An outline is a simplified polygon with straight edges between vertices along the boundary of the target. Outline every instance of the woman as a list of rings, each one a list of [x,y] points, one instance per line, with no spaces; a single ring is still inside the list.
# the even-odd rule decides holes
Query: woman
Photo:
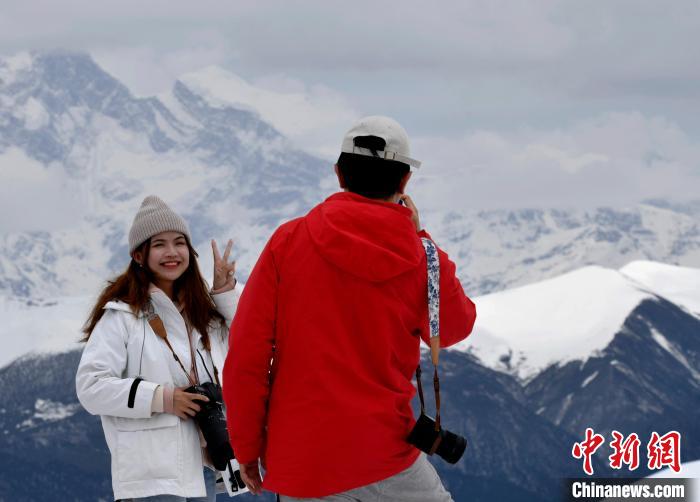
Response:
[[[191,385],[217,380],[228,349],[228,328],[235,312],[239,294],[235,289],[235,262],[228,261],[232,240],[228,244],[222,258],[213,240],[214,266],[214,288],[209,292],[199,271],[187,224],[158,197],[150,196],[143,201],[129,232],[129,251],[132,259],[127,269],[103,290],[84,327],[86,345],[76,375],[77,396],[88,412],[100,416],[112,459],[111,468],[115,499],[162,501],[215,501],[216,473],[207,454],[206,443],[193,418],[207,398],[202,395],[185,391]],[[163,329],[156,329],[151,321],[160,318]]]

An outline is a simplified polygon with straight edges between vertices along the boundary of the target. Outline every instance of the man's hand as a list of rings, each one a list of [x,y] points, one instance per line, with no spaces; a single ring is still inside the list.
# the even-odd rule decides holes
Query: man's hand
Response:
[[[197,400],[206,402],[210,401],[207,397],[196,393],[189,393],[184,391],[185,388],[175,388],[173,394],[173,413],[182,419],[186,420],[191,417],[194,417],[201,408],[196,402]]]
[[[418,210],[411,198],[405,194],[401,194],[399,198],[404,203],[406,207],[412,211],[412,215],[411,219],[415,226],[418,233],[422,228],[420,223]]]
[[[241,464],[240,469],[241,477],[246,486],[254,495],[258,495],[262,493],[262,481],[259,468],[258,460],[256,460],[247,464]]]

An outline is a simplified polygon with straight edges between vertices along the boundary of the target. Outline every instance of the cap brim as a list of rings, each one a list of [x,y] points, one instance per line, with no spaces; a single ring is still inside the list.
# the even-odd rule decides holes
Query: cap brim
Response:
[[[385,151],[376,151],[378,158],[382,158],[388,160],[393,160],[404,163],[416,168],[420,168],[421,162],[393,151],[385,150]],[[351,153],[366,156],[375,157],[374,152],[369,149],[361,147],[353,146],[351,151],[344,153]]]

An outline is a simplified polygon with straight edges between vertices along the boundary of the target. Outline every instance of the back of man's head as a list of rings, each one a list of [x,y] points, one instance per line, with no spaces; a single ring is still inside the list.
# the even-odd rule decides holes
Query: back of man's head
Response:
[[[401,185],[411,166],[419,167],[420,163],[410,157],[410,151],[407,133],[394,119],[381,116],[370,116],[359,120],[345,135],[337,165],[343,187],[349,191],[372,199],[386,199],[399,192]]]

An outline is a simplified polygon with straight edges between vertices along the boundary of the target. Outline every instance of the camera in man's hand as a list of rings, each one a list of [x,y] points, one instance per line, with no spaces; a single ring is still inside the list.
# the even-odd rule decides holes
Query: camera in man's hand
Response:
[[[200,410],[194,417],[207,443],[207,450],[215,468],[220,471],[225,470],[228,462],[235,457],[229,441],[225,417],[223,411],[222,389],[218,384],[211,382],[205,382],[188,388],[184,392],[199,394],[207,397],[210,401],[206,402],[199,401]]]
[[[457,463],[463,455],[467,446],[467,442],[465,438],[440,427],[436,431],[436,423],[432,418],[424,414],[421,414],[407,440],[411,444],[429,455],[435,453],[451,464]]]

